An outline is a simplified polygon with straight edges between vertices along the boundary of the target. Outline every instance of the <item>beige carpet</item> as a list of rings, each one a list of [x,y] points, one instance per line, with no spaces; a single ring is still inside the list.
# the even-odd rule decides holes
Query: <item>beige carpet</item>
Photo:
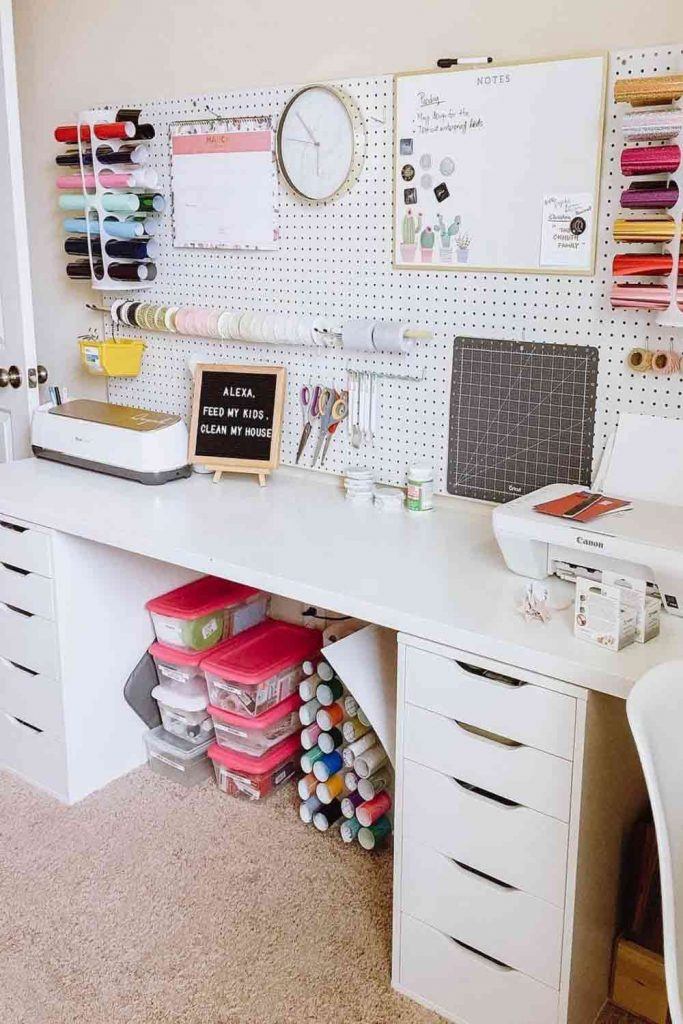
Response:
[[[302,826],[296,813],[292,788],[259,805],[248,805],[222,795],[212,786],[186,791],[142,768],[72,808],[63,807],[6,774],[0,774],[0,1021],[4,1024],[302,1024],[326,1020],[348,1024],[427,1024],[440,1019],[391,991],[389,984],[391,857],[371,855]],[[633,1018],[609,1016],[609,1024],[630,1024]]]

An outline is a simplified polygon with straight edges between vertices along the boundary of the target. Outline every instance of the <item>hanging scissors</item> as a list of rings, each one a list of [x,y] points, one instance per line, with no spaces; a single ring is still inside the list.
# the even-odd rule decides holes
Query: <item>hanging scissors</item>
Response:
[[[320,460],[320,466],[323,466],[333,436],[339,425],[348,416],[348,395],[345,391],[340,394],[338,392],[330,411],[330,418]]]
[[[312,463],[312,467],[318,462],[331,420],[332,408],[337,397],[336,392],[327,388],[321,388],[318,400],[318,414],[321,420],[319,433]]]
[[[302,431],[296,457],[295,463],[298,464],[303,453],[311,433],[313,420],[320,415],[319,408],[319,403],[321,390],[318,386],[304,385],[301,389],[300,396],[300,400],[302,419]]]

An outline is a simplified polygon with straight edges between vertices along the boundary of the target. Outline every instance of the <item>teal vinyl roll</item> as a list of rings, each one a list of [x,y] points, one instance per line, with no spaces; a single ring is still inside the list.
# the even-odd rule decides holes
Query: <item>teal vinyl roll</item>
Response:
[[[139,197],[135,194],[131,193],[105,193],[102,198],[102,204],[104,209],[109,212],[132,213],[137,212],[140,207]]]
[[[105,234],[113,238],[125,240],[140,238],[145,234],[144,223],[137,221],[130,221],[120,222],[112,219],[105,219]]]
[[[85,210],[85,198],[83,195],[75,194],[69,194],[65,193],[59,195],[58,200],[59,209],[66,211],[77,211],[81,212]]]

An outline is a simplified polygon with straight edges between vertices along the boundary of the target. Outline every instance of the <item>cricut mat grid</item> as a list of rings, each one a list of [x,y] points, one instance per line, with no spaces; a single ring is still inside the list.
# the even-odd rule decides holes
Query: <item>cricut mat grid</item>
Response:
[[[459,337],[454,344],[447,485],[450,494],[502,502],[559,480],[586,485],[590,484],[598,359],[598,350],[591,346],[549,345]]]
[[[647,313],[610,309],[611,263],[616,248],[611,239],[612,220],[619,212],[621,135],[618,128],[620,116],[611,99],[615,76],[653,75],[683,69],[683,47],[663,47],[611,55],[595,277],[392,270],[392,78],[388,76],[340,81],[364,112],[368,150],[361,178],[349,193],[323,206],[309,206],[279,186],[282,248],[272,253],[221,252],[173,249],[171,213],[163,214],[158,278],[153,287],[125,294],[149,301],[321,316],[338,325],[354,317],[400,320],[431,329],[435,339],[419,343],[409,357],[353,354],[345,351],[219,343],[201,339],[126,330],[124,334],[144,338],[148,345],[140,378],[109,381],[111,401],[188,414],[190,392],[188,358],[204,356],[211,361],[281,364],[287,367],[287,398],[282,440],[282,462],[293,465],[301,427],[298,393],[303,384],[314,381],[345,386],[347,368],[417,377],[416,381],[380,380],[380,428],[374,446],[354,450],[345,429],[337,430],[325,467],[336,474],[351,462],[373,467],[379,480],[391,484],[403,483],[408,462],[426,462],[435,468],[437,490],[445,492],[447,484],[451,362],[454,337],[463,335],[552,344],[589,344],[600,350],[594,456],[599,456],[620,410],[679,417],[683,414],[683,375],[670,378],[630,374],[625,365],[626,354],[633,345],[682,349],[682,334],[660,327]],[[205,118],[208,111],[227,116],[270,114],[276,122],[295,86],[239,90],[180,100],[160,100],[144,105],[144,115],[157,126],[158,142],[153,147],[162,190],[170,196],[168,126],[176,120]]]

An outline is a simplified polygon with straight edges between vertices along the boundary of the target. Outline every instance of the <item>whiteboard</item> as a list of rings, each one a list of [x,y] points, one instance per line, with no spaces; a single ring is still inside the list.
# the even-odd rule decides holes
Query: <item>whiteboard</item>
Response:
[[[395,79],[394,160],[394,265],[398,268],[592,274],[594,270],[605,93],[606,56],[595,56],[540,62],[397,75]]]

